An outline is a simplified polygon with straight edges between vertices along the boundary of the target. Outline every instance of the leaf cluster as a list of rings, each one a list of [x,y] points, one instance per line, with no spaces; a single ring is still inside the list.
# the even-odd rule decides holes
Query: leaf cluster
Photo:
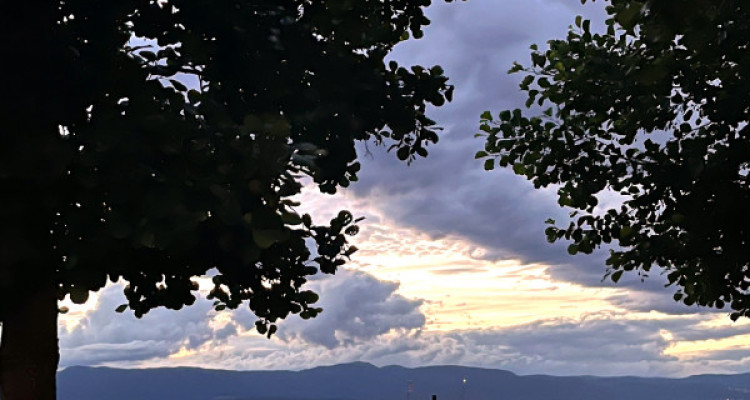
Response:
[[[603,245],[613,244],[607,263],[611,279],[617,281],[625,270],[646,274],[656,265],[665,272],[669,282],[678,288],[674,298],[685,303],[721,308],[729,304],[733,319],[750,315],[750,219],[744,209],[750,200],[750,137],[747,126],[750,115],[750,52],[750,7],[743,1],[639,1],[611,0],[607,7],[606,32],[592,32],[589,21],[578,17],[564,40],[549,40],[547,50],[532,46],[531,66],[514,65],[510,72],[526,72],[520,88],[528,94],[527,107],[541,111],[529,118],[520,110],[504,110],[495,116],[488,112],[482,114],[481,135],[486,138],[485,147],[476,157],[485,159],[486,170],[498,164],[530,179],[537,188],[557,185],[559,205],[572,209],[570,225],[558,228],[552,220],[546,231],[548,241],[568,240],[570,254],[589,253]],[[620,206],[605,209],[598,204],[601,196],[614,193],[624,199]]]
[[[383,59],[394,46],[409,36],[420,37],[428,20],[422,11],[431,1],[267,0],[210,1],[194,0],[92,2],[85,0],[70,0],[28,6],[14,19],[6,17],[7,59],[17,61],[9,75],[14,77],[3,95],[4,140],[1,152],[0,178],[5,186],[17,188],[1,208],[8,222],[0,237],[8,240],[2,252],[10,268],[3,268],[0,289],[8,298],[24,295],[38,271],[54,268],[61,298],[69,294],[74,302],[81,303],[108,281],[126,281],[126,305],[139,317],[157,306],[178,309],[195,301],[196,277],[212,273],[214,286],[210,294],[218,311],[247,303],[259,318],[258,331],[271,335],[274,321],[291,313],[307,318],[317,315],[316,294],[302,289],[307,277],[318,272],[334,273],[355,250],[345,239],[359,230],[351,214],[343,211],[327,225],[315,225],[309,215],[297,213],[293,196],[300,193],[302,178],[309,177],[327,194],[356,181],[359,169],[355,141],[373,140],[393,146],[402,161],[427,155],[427,146],[438,141],[435,123],[424,114],[428,104],[439,106],[451,98],[452,88],[440,67],[403,67]]]

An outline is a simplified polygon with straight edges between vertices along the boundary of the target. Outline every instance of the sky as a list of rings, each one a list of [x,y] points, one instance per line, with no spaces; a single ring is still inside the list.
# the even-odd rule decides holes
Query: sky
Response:
[[[454,101],[428,114],[444,129],[439,145],[430,147],[430,155],[407,166],[383,148],[371,143],[358,149],[363,166],[359,182],[334,196],[320,195],[314,187],[306,187],[300,197],[305,211],[321,222],[345,208],[366,218],[353,242],[359,249],[348,266],[333,276],[317,277],[308,286],[321,294],[322,315],[306,322],[294,316],[280,323],[278,335],[269,340],[253,332],[254,317],[246,308],[216,313],[206,299],[180,311],[154,310],[139,321],[129,314],[115,314],[114,309],[125,301],[120,286],[112,285],[99,292],[83,307],[65,303],[71,310],[60,318],[61,366],[100,365],[123,367],[192,366],[242,370],[295,369],[357,361],[370,362],[379,366],[397,364],[411,367],[449,364],[505,369],[520,374],[678,376],[706,373],[733,373],[750,371],[750,321],[731,322],[726,312],[677,304],[658,270],[646,278],[626,274],[617,285],[603,280],[605,251],[588,256],[569,256],[563,243],[547,244],[544,232],[546,218],[565,219],[567,212],[557,206],[554,189],[535,190],[529,182],[507,170],[485,171],[473,155],[484,146],[481,138],[475,138],[481,112],[522,107],[525,98],[517,87],[522,76],[506,74],[514,61],[528,64],[531,44],[564,37],[577,14],[592,19],[592,27],[602,27],[603,2],[581,5],[579,0],[471,0],[452,3],[435,2],[426,12],[432,21],[422,40],[401,43],[391,56],[401,64],[442,65],[455,87]]]

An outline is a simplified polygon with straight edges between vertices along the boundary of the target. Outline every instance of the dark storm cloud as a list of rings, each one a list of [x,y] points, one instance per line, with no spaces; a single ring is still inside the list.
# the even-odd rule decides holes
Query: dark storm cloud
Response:
[[[674,357],[666,356],[661,353],[669,344],[658,332],[670,324],[668,321],[624,320],[601,318],[590,318],[581,320],[557,320],[539,321],[500,332],[489,331],[467,334],[467,338],[475,345],[484,347],[503,346],[512,349],[522,355],[519,359],[532,359],[541,358],[551,361],[573,363],[601,363],[605,360],[610,359],[625,363],[674,360]]]
[[[310,287],[321,295],[320,307],[325,311],[313,320],[304,321],[294,318],[284,322],[280,328],[279,337],[286,340],[297,339],[331,348],[369,340],[393,330],[409,330],[422,328],[426,320],[419,308],[423,301],[408,299],[396,293],[399,283],[382,281],[368,274],[361,272],[342,270],[335,277],[314,282]]]
[[[553,318],[515,326],[486,329],[445,332],[422,332],[377,336],[371,340],[339,344],[332,348],[305,341],[296,341],[289,346],[268,354],[244,353],[241,346],[234,347],[241,356],[229,355],[222,361],[233,360],[239,368],[304,368],[310,365],[332,364],[357,360],[382,365],[422,366],[427,365],[461,365],[505,369],[521,374],[593,375],[685,376],[699,372],[743,372],[750,366],[746,348],[726,348],[720,350],[700,352],[683,358],[671,352],[679,341],[697,341],[716,340],[750,333],[750,326],[735,325],[717,326],[710,323],[710,316],[698,315],[664,318],[640,319],[621,313],[592,313],[575,319]]]
[[[152,311],[139,320],[129,312],[118,314],[113,310],[124,301],[121,285],[113,285],[100,291],[97,308],[86,315],[75,328],[69,331],[63,329],[60,334],[61,346],[61,366],[81,364],[88,365],[111,361],[132,360],[144,360],[156,357],[163,357],[178,351],[182,346],[189,349],[195,348],[210,340],[217,338],[215,333],[207,324],[212,305],[206,301],[198,301],[191,307],[178,311],[158,309]]]
[[[445,128],[439,145],[430,147],[430,155],[407,166],[397,161],[382,148],[360,146],[363,163],[362,179],[350,189],[399,225],[415,228],[435,238],[450,235],[462,236],[485,248],[485,259],[518,259],[525,263],[539,262],[550,265],[549,271],[554,278],[590,286],[613,286],[609,280],[603,280],[607,251],[603,249],[590,256],[569,256],[566,251],[567,243],[547,244],[544,232],[546,218],[554,218],[560,226],[566,224],[568,212],[558,206],[554,187],[536,191],[531,183],[507,170],[483,171],[481,162],[474,160],[474,154],[483,148],[483,139],[473,137],[478,132],[479,114],[486,109],[495,112],[505,108],[523,108],[524,96],[517,86],[522,76],[505,73],[515,60],[528,65],[531,43],[538,43],[542,48],[548,39],[564,38],[577,13],[593,19],[594,30],[603,28],[602,2],[581,6],[579,1],[532,0],[521,2],[476,1],[446,4],[437,2],[427,10],[432,23],[421,40],[405,42],[397,47],[392,57],[403,64],[442,65],[456,88],[453,102],[430,112],[430,116]],[[664,299],[622,299],[637,307],[692,313],[690,308],[673,304],[671,297],[673,290],[664,288],[666,281],[654,270],[644,282],[636,274],[626,274],[617,286],[640,292],[658,292]]]
[[[258,335],[237,335],[239,326],[251,328],[255,318],[243,309],[230,313],[232,323],[213,329],[209,321],[215,316],[208,301],[200,301],[194,306],[178,311],[149,314],[142,320],[115,315],[112,310],[121,301],[120,287],[109,287],[101,293],[98,309],[88,314],[75,330],[61,334],[63,366],[109,364],[134,366],[148,361],[163,365],[168,356],[183,348],[198,350],[188,361],[193,365],[243,369],[295,369],[360,360],[382,365],[395,364],[410,366],[452,364],[507,369],[521,374],[540,373],[563,375],[595,374],[606,375],[685,376],[699,371],[736,372],[750,367],[746,349],[728,347],[679,359],[669,353],[671,346],[680,341],[697,342],[750,334],[750,325],[716,325],[711,316],[698,314],[664,318],[635,317],[628,314],[603,312],[586,314],[578,318],[551,318],[514,326],[447,332],[423,332],[424,317],[419,310],[420,301],[408,300],[395,293],[398,284],[378,280],[361,272],[343,271],[341,275],[317,281],[315,289],[323,293],[321,305],[326,311],[316,319],[303,321],[293,317],[280,324],[279,336],[282,340],[268,340]],[[218,351],[214,344],[224,344]]]
[[[454,334],[458,341],[478,352],[491,353],[504,348],[506,355],[492,365],[478,364],[484,366],[498,366],[522,373],[547,373],[564,375],[579,374],[610,375],[687,375],[697,363],[709,368],[709,360],[718,360],[711,351],[692,361],[680,361],[667,351],[673,343],[670,335],[679,340],[698,340],[715,339],[749,332],[749,327],[733,326],[709,329],[699,324],[706,319],[699,316],[668,319],[627,319],[622,315],[593,314],[578,320],[552,319],[499,330],[474,331]],[[742,360],[747,351],[743,349],[721,350],[728,360]],[[737,371],[746,368],[748,359],[729,369]],[[689,338],[681,335],[686,331]],[[471,363],[467,359],[461,363]]]
[[[177,311],[156,308],[139,320],[127,312],[119,315],[113,311],[123,302],[122,287],[115,284],[100,291],[97,307],[84,316],[72,330],[61,329],[61,366],[80,365],[92,365],[115,362],[135,362],[163,358],[176,353],[181,349],[194,350],[204,345],[214,346],[223,344],[243,330],[252,330],[257,319],[245,305],[234,311],[224,312],[228,318],[215,327],[210,323],[217,314],[209,301],[200,298],[193,306]],[[422,328],[426,320],[419,308],[423,301],[408,299],[396,293],[399,283],[382,281],[362,272],[342,270],[334,277],[328,277],[314,281],[307,287],[321,294],[320,306],[325,311],[315,319],[301,320],[296,315],[280,322],[278,336],[284,340],[298,340],[332,349],[373,339],[393,330],[413,330]]]
[[[557,206],[553,191],[535,191],[529,183],[507,171],[485,173],[473,154],[483,147],[482,139],[473,137],[478,130],[479,114],[484,110],[498,111],[505,107],[517,107],[524,101],[518,87],[519,76],[510,76],[505,73],[514,60],[526,61],[529,56],[528,45],[563,35],[576,14],[566,3],[539,0],[524,2],[470,2],[454,4],[437,3],[427,10],[432,21],[423,40],[407,42],[396,50],[393,57],[405,64],[442,65],[456,86],[453,103],[432,111],[431,115],[445,129],[439,145],[431,147],[429,158],[415,161],[409,168],[381,149],[371,149],[372,157],[365,156],[361,180],[352,189],[356,195],[364,197],[398,223],[419,229],[435,237],[451,234],[463,236],[487,248],[489,258],[514,258],[529,262],[544,262],[554,264],[567,264],[571,262],[563,247],[546,245],[544,234],[544,220],[549,217],[564,219],[566,213]],[[599,268],[598,279],[604,273]]]
[[[729,312],[725,310],[720,310],[712,308],[702,307],[696,305],[688,306],[673,300],[673,294],[677,290],[671,287],[666,287],[648,284],[659,280],[659,278],[654,277],[647,280],[640,287],[638,282],[632,282],[629,286],[630,290],[626,293],[614,295],[607,299],[614,304],[633,311],[643,311],[641,312],[656,311],[671,314],[727,314],[728,317]]]
[[[132,341],[124,343],[97,343],[72,347],[63,347],[63,351],[60,366],[64,367],[78,365],[98,365],[102,363],[113,362],[134,362],[152,359],[158,357],[165,357],[178,348],[167,348],[162,340],[151,340],[147,341]]]

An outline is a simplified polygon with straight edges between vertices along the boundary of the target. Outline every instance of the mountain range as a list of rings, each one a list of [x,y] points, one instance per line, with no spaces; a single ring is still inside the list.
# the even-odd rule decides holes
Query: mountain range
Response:
[[[724,375],[699,375],[682,378],[608,377],[582,376],[517,375],[509,371],[455,366],[437,366],[414,368],[395,366],[377,367],[367,363],[352,363],[294,371],[237,371],[188,368],[122,369],[99,367],[70,367],[58,373],[58,400],[292,400],[430,400],[434,394],[438,400],[737,400],[750,400],[750,374]]]

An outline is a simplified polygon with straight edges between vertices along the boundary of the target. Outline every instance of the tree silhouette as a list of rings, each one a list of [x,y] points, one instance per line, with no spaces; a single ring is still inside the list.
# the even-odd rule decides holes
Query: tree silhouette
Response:
[[[528,95],[527,105],[552,106],[538,116],[527,117],[519,110],[504,110],[495,117],[490,112],[483,113],[481,128],[487,139],[485,150],[478,152],[476,158],[485,158],[485,169],[492,169],[498,163],[531,180],[537,188],[558,185],[559,205],[572,208],[570,225],[560,228],[553,225],[546,230],[548,241],[570,240],[569,253],[589,253],[603,244],[614,244],[607,262],[611,279],[616,282],[626,270],[645,274],[655,265],[665,270],[669,283],[678,287],[674,297],[676,301],[720,308],[730,305],[732,319],[750,315],[750,215],[744,210],[750,202],[750,137],[747,126],[750,115],[750,55],[750,4],[733,0],[715,2],[706,0],[644,1],[612,0],[608,6],[607,33],[594,33],[589,22],[578,17],[566,40],[550,40],[549,49],[542,51],[533,46],[532,67],[525,68],[517,64],[510,71],[529,71],[520,86]],[[599,197],[607,192],[620,194],[624,200],[622,206],[598,210]]]
[[[302,288],[307,276],[320,272],[333,273],[355,250],[344,236],[358,232],[351,214],[343,211],[327,225],[319,225],[294,210],[303,177],[309,177],[327,194],[358,179],[356,141],[372,140],[389,145],[403,161],[427,154],[426,146],[438,141],[433,121],[425,116],[426,104],[442,105],[453,93],[440,67],[407,69],[383,60],[394,45],[410,36],[421,37],[421,27],[429,23],[422,10],[430,1],[385,0],[371,1],[321,0],[159,0],[101,1],[69,0],[21,3],[3,13],[0,25],[6,81],[1,95],[0,181],[2,185],[0,240],[0,385],[3,399],[54,399],[57,362],[57,300],[68,296],[80,304],[108,281],[125,281],[126,303],[116,311],[132,310],[139,317],[156,307],[178,309],[195,301],[196,276],[212,274],[214,286],[209,295],[218,310],[247,304],[258,317],[257,330],[270,336],[276,329],[274,322],[293,313],[309,319],[322,310],[313,306],[319,296]]]

